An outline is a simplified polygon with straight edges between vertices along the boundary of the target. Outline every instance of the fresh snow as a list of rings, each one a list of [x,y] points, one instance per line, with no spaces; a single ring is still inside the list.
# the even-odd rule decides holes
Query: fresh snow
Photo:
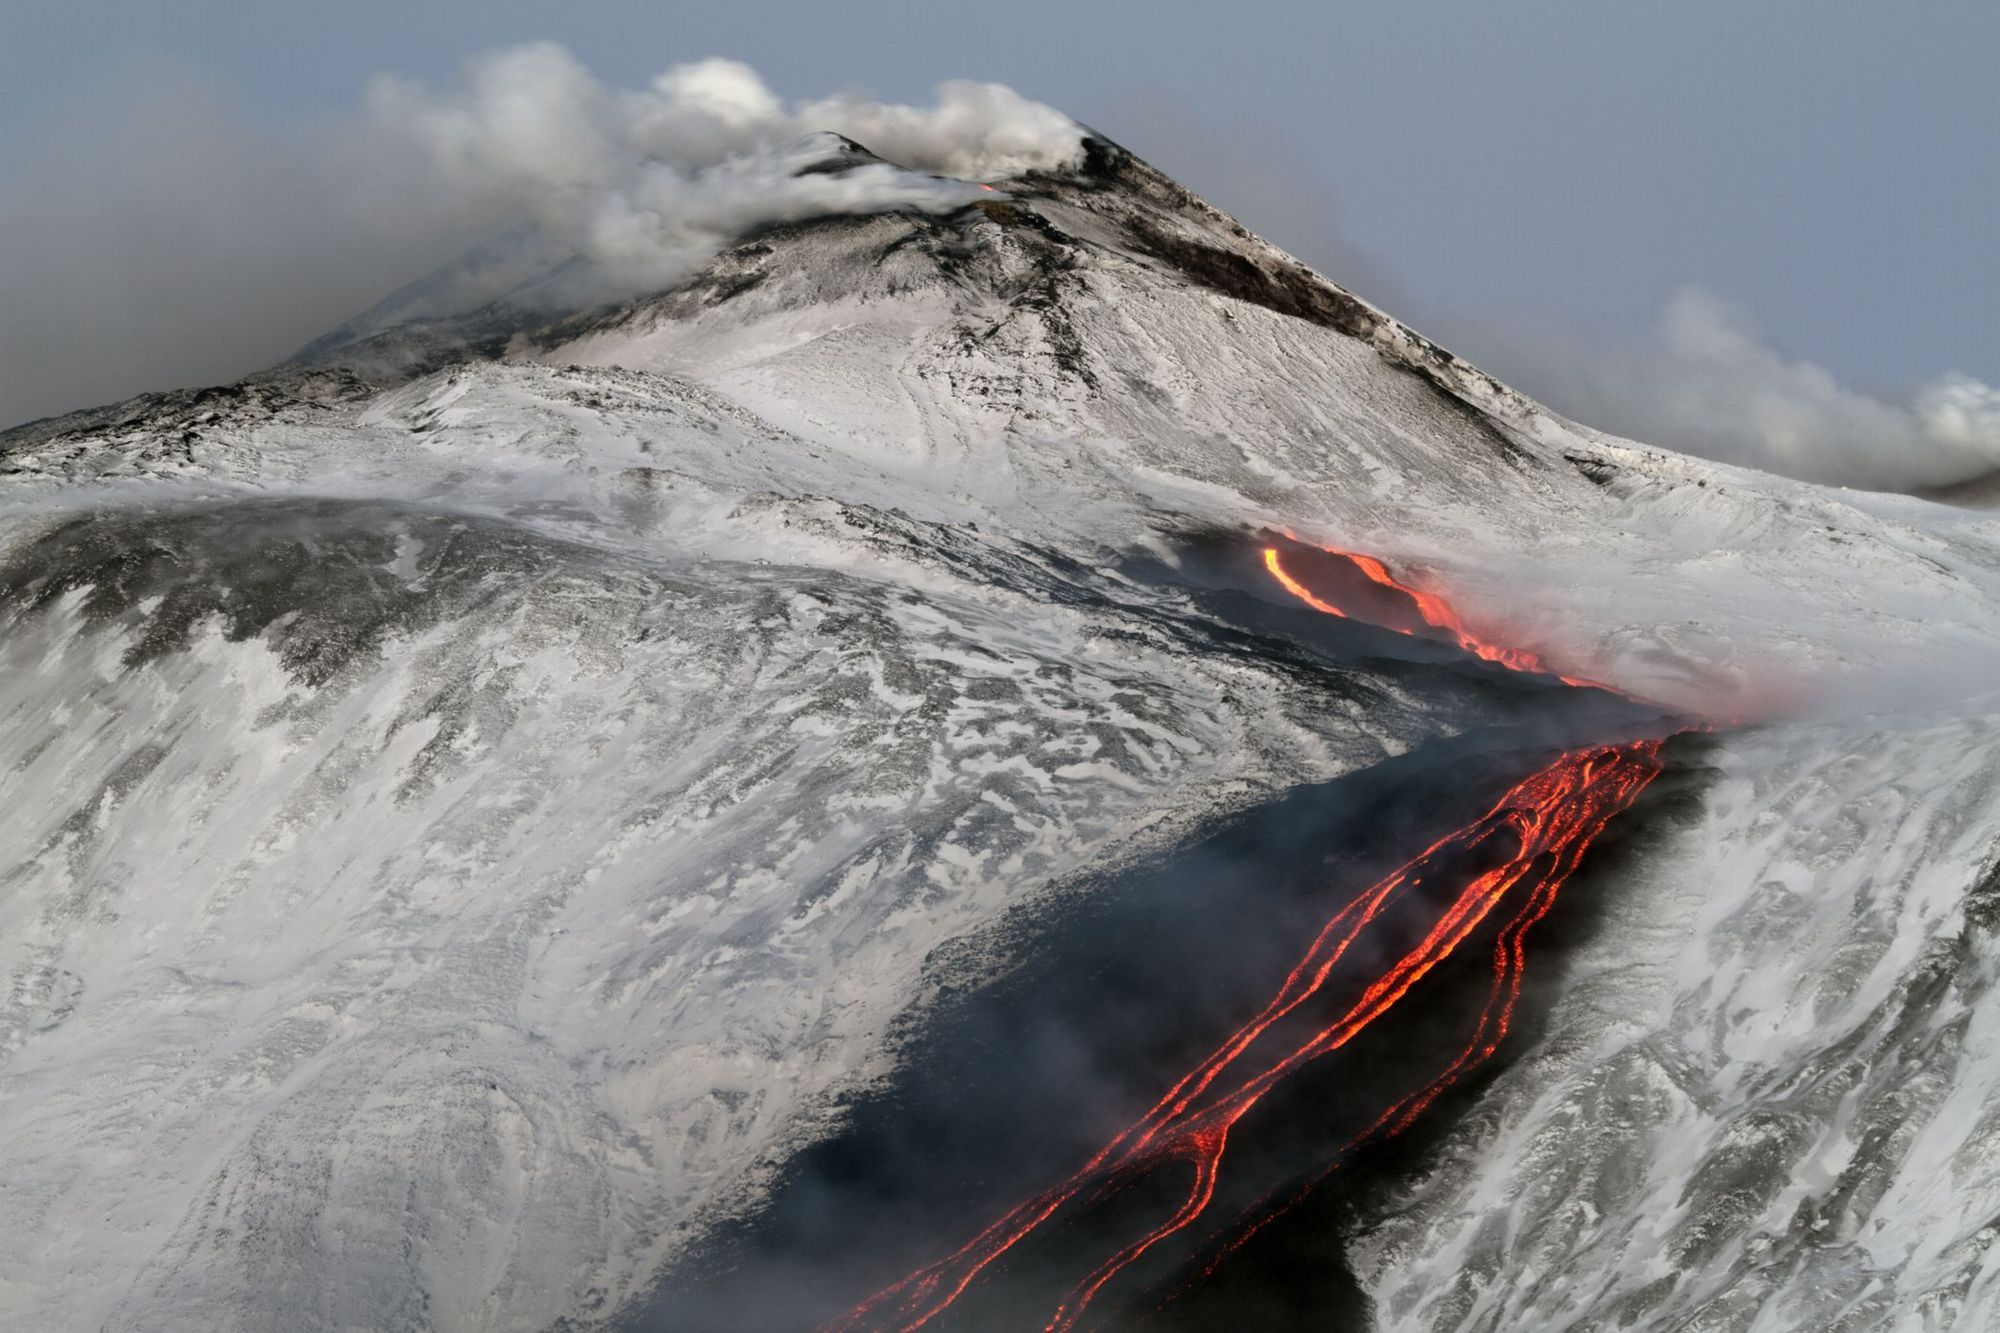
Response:
[[[2000,527],[1913,499],[1822,490],[1596,435],[1549,414],[1332,288],[1134,161],[1027,180],[963,213],[826,219],[748,238],[683,288],[609,313],[513,333],[504,353],[431,364],[450,330],[379,331],[227,390],[161,396],[0,435],[0,837],[0,1314],[19,1326],[533,1328],[608,1320],[716,1218],[736,1215],[889,1059],[891,1026],[985,965],[976,943],[1009,909],[1296,784],[1350,772],[1475,719],[1473,705],[1215,651],[1181,595],[1128,577],[1122,562],[1200,530],[1274,528],[1378,556],[1450,593],[1486,637],[1716,720],[1769,723],[1714,740],[1700,822],[1660,839],[1555,1009],[1554,1031],[1439,1148],[1439,1165],[1368,1221],[1354,1253],[1388,1327],[1584,1327],[1614,1318],[1703,1327],[1942,1327],[1994,1306],[1988,1257],[2000,1162],[1987,1112],[1996,759],[1982,674],[1995,648]]]

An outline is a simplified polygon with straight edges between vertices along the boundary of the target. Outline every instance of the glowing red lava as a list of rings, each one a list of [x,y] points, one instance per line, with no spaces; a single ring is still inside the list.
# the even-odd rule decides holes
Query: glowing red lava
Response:
[[[1443,597],[1408,585],[1394,578],[1382,562],[1370,556],[1329,548],[1316,548],[1324,554],[1347,563],[1373,583],[1408,598],[1424,625],[1439,631],[1466,652],[1509,669],[1555,676],[1568,685],[1608,689],[1590,680],[1558,674],[1534,653],[1488,643],[1474,635]],[[1284,568],[1278,547],[1266,547],[1262,555],[1267,569],[1282,588],[1318,611],[1350,619],[1348,611],[1318,595]],[[1399,633],[1415,635],[1410,628],[1388,625]]]
[[[1167,1214],[1083,1273],[1046,1318],[1045,1333],[1070,1331],[1105,1288],[1160,1244],[1196,1225],[1214,1200],[1231,1133],[1273,1088],[1306,1066],[1341,1049],[1395,1007],[1422,978],[1448,959],[1487,919],[1500,915],[1486,999],[1469,1042],[1437,1075],[1384,1108],[1325,1168],[1331,1172],[1355,1147],[1406,1129],[1465,1073],[1492,1055],[1509,1033],[1521,991],[1527,932],[1543,918],[1599,833],[1661,772],[1660,739],[1568,751],[1512,787],[1485,814],[1445,836],[1350,900],[1322,929],[1266,1004],[1069,1178],[1017,1206],[954,1251],[865,1300],[830,1326],[835,1330],[920,1329],[946,1312],[1008,1252],[1064,1214],[1076,1212],[1162,1168],[1180,1167],[1189,1173],[1185,1192]],[[1546,670],[1534,656],[1478,643],[1441,599],[1398,584],[1373,558],[1337,552],[1369,578],[1412,598],[1426,624],[1450,631],[1469,652],[1517,670]],[[1388,927],[1343,970],[1355,942],[1393,908],[1398,927],[1442,894],[1448,902],[1416,944],[1398,944]],[[1348,614],[1291,577],[1275,548],[1265,551],[1266,568],[1293,595],[1330,615]],[[1308,1020],[1307,1002],[1324,997],[1337,976],[1339,992],[1355,996],[1336,1012]],[[1207,1273],[1255,1231],[1242,1231],[1211,1260]],[[1352,967],[1385,958],[1379,971],[1351,977]]]

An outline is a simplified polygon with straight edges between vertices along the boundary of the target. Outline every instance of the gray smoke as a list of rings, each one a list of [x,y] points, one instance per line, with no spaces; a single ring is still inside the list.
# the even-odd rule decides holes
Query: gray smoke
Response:
[[[98,115],[72,126],[17,175],[0,198],[0,425],[161,387],[229,379],[265,365],[497,234],[532,231],[544,252],[587,259],[566,299],[587,303],[672,283],[744,228],[832,211],[957,208],[981,193],[976,183],[1075,160],[1083,133],[1068,117],[993,83],[945,82],[929,107],[886,104],[855,94],[787,104],[746,65],[721,59],[673,66],[642,90],[606,87],[559,45],[538,43],[476,56],[449,90],[386,77],[372,84],[353,116],[291,133],[261,130],[199,81],[167,72],[105,94]],[[892,162],[799,174],[830,151],[822,132],[846,134]],[[489,266],[496,281],[519,276],[503,263]]]

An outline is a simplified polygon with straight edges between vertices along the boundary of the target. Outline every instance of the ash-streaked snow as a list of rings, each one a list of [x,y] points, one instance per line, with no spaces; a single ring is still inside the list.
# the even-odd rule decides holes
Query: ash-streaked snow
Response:
[[[1984,1328],[1999,1305],[2000,1069],[1992,1054],[1999,1009],[1993,935],[2000,918],[2000,773],[1993,764],[1996,697],[1986,694],[1943,710],[1886,711],[1839,724],[1792,722],[1717,740],[1705,812],[1631,866],[1633,883],[1605,908],[1616,918],[1572,968],[1548,1036],[1526,1062],[1509,1071],[1420,1179],[1376,1201],[1354,1250],[1384,1329],[1663,1327],[1776,1330]]]
[[[793,220],[740,238],[673,290],[554,322],[512,306],[352,330],[298,362],[232,387],[150,397],[0,435],[0,836],[11,855],[0,873],[0,1315],[25,1326],[536,1328],[610,1321],[716,1219],[738,1216],[893,1058],[892,1030],[984,966],[977,942],[1007,911],[1300,783],[1354,771],[1481,717],[1475,695],[1224,648],[1184,591],[1127,573],[1195,531],[1277,529],[1378,555],[1450,592],[1487,639],[1527,647],[1566,670],[1719,719],[1840,700],[1843,721],[1785,722],[1718,741],[1704,822],[1664,839],[1557,1000],[1552,1031],[1351,1243],[1386,1326],[1582,1327],[1618,1316],[1699,1327],[1938,1326],[1981,1305],[1997,1156],[1987,1145],[1977,1030],[1991,1004],[1975,905],[2000,841],[1985,704],[1963,687],[1995,649],[2000,527],[1923,501],[1817,489],[1591,434],[1542,410],[1309,272],[1107,144],[1077,169],[1027,173],[967,207]]]

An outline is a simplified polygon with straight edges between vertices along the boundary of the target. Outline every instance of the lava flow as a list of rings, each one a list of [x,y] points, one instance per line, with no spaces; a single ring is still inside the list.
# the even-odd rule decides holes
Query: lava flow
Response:
[[[1525,941],[1606,825],[1634,801],[1661,771],[1660,738],[1567,751],[1513,786],[1482,816],[1443,837],[1355,897],[1328,921],[1266,1004],[1069,1178],[1019,1205],[954,1251],[868,1298],[832,1325],[834,1330],[920,1329],[945,1313],[1017,1245],[1168,1167],[1187,1172],[1166,1213],[1084,1272],[1048,1314],[1044,1333],[1071,1331],[1106,1287],[1159,1246],[1198,1224],[1215,1199],[1232,1132],[1275,1087],[1302,1069],[1342,1049],[1390,1011],[1490,918],[1498,922],[1485,1003],[1468,1042],[1439,1072],[1386,1106],[1337,1152],[1318,1179],[1367,1142],[1400,1132],[1471,1069],[1492,1055],[1510,1031],[1525,972]],[[1410,597],[1427,625],[1448,630],[1479,657],[1517,670],[1545,671],[1532,655],[1477,644],[1441,599],[1399,585],[1377,560],[1337,552],[1371,581]],[[1268,549],[1265,566],[1287,591],[1328,614],[1349,614],[1288,574],[1276,549]],[[1407,944],[1407,922],[1439,900],[1445,904],[1416,943]],[[1206,1273],[1243,1242],[1255,1227],[1222,1247]],[[1378,932],[1362,950],[1353,947],[1372,926]]]
[[[1560,674],[1530,652],[1489,643],[1475,636],[1443,598],[1396,580],[1381,561],[1371,556],[1318,546],[1314,550],[1354,568],[1371,583],[1406,598],[1425,627],[1438,632],[1466,652],[1509,669],[1555,676],[1567,684],[1580,687],[1607,688],[1589,680]],[[1264,566],[1282,588],[1316,610],[1342,618],[1362,618],[1313,591],[1284,567],[1280,550],[1274,546],[1263,549]],[[1414,637],[1416,629],[1389,623],[1383,627]]]

